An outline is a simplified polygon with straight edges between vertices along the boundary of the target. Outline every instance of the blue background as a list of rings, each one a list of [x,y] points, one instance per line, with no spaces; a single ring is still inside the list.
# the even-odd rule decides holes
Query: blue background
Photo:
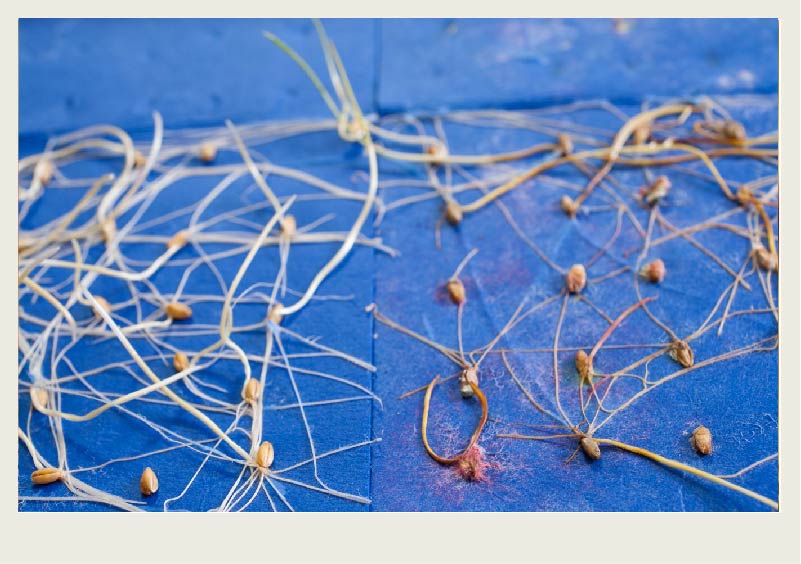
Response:
[[[384,402],[351,402],[310,414],[320,450],[381,436],[379,444],[333,457],[320,465],[329,485],[372,498],[372,505],[364,506],[298,490],[291,491],[296,509],[321,510],[764,510],[762,505],[630,455],[605,448],[602,460],[590,466],[581,456],[565,467],[574,444],[499,440],[493,435],[511,428],[491,422],[481,442],[493,466],[487,483],[466,484],[426,457],[419,440],[420,397],[399,401],[398,395],[454,370],[441,357],[406,337],[373,322],[361,309],[373,300],[387,316],[454,347],[456,315],[437,290],[470,247],[481,249],[464,274],[469,300],[465,315],[465,342],[471,348],[487,342],[527,294],[535,301],[557,292],[562,281],[525,246],[497,235],[501,217],[493,206],[470,217],[458,230],[444,230],[442,252],[433,247],[433,226],[441,211],[432,201],[387,216],[376,234],[402,253],[396,260],[361,247],[323,286],[322,293],[353,295],[353,300],[311,307],[288,322],[288,328],[369,361],[379,368],[375,375],[343,364],[314,367],[336,372],[372,389]],[[777,129],[778,29],[776,20],[635,20],[624,34],[609,20],[335,20],[324,22],[343,59],[363,110],[379,114],[470,108],[537,108],[554,103],[605,98],[632,116],[644,102],[704,94],[719,96],[751,133]],[[256,120],[327,116],[327,108],[294,63],[262,37],[262,30],[272,31],[304,56],[321,75],[325,67],[312,23],[304,20],[20,20],[20,154],[40,151],[48,135],[96,123],[121,125],[142,141],[150,135],[152,109],[162,112],[167,127],[220,126],[225,118],[241,123]],[[717,473],[730,473],[777,450],[777,369],[775,352],[755,354],[698,371],[648,395],[604,429],[607,434]],[[555,235],[559,243],[547,252],[562,266],[590,258],[609,236],[612,223],[566,222],[554,205],[561,192],[541,184],[518,190],[504,199],[527,234]],[[678,242],[661,250],[670,274],[652,308],[675,329],[689,332],[704,319],[709,303],[731,280]],[[331,133],[300,137],[265,150],[272,162],[302,168],[341,185],[365,189],[352,174],[367,167],[363,156]],[[76,467],[159,446],[119,414],[110,412],[82,428],[71,464]],[[548,424],[527,404],[496,358],[489,358],[482,380],[495,420]],[[716,187],[684,176],[673,192],[679,204],[664,211],[670,221],[683,226],[729,208]],[[775,333],[775,321],[764,316],[730,321],[722,339],[704,337],[695,348],[698,360]],[[497,152],[522,147],[534,139],[517,132],[480,134],[474,129],[454,127],[447,131],[452,152]],[[162,490],[148,504],[154,509],[180,490],[199,460],[174,455],[157,464]],[[558,303],[522,326],[507,342],[510,348],[550,347]],[[181,509],[205,509],[230,482],[230,466],[205,471]],[[570,304],[577,321],[563,330],[562,345],[592,344],[604,326],[586,307]],[[587,295],[614,317],[632,302],[630,287],[616,279],[588,288]],[[512,358],[519,376],[532,390],[547,389],[551,371],[549,355]],[[136,499],[140,464],[117,464],[95,478],[98,485],[121,484],[115,493]],[[431,423],[468,434],[471,412],[444,386],[434,404],[459,407]],[[658,341],[665,338],[638,312],[615,334],[609,343]],[[734,266],[747,252],[742,240],[715,232],[697,238]],[[737,481],[776,500],[778,489],[776,463],[772,461]],[[688,434],[699,422],[715,430],[716,455],[700,460],[689,447]],[[357,209],[353,204],[324,202],[303,207],[307,222],[333,210],[342,227]],[[720,164],[725,177],[745,181],[770,172],[756,163],[734,161]],[[304,458],[302,437],[287,434],[275,448],[287,464]],[[96,504],[25,502],[20,509],[97,510]],[[418,170],[381,161],[382,180],[420,175]],[[35,226],[67,203],[47,200],[23,227]],[[20,495],[30,495],[31,459],[20,451]],[[735,309],[765,306],[757,287],[750,295],[740,289]],[[157,200],[158,210],[192,203],[179,190]],[[331,247],[302,249],[298,254],[316,265],[332,252]],[[597,263],[599,275],[634,259],[615,256]],[[306,381],[307,396],[347,393]],[[581,122],[614,127],[607,114],[589,112]],[[299,289],[313,272],[298,267],[289,282]],[[643,177],[635,172],[615,175],[629,186],[639,187]],[[20,394],[20,422],[28,418],[28,396]],[[274,397],[284,397],[286,381],[276,377]],[[680,205],[706,193],[704,208]],[[248,274],[271,278],[274,264]],[[34,414],[33,427],[45,434],[46,421]],[[277,426],[291,412],[270,412]],[[563,372],[569,371],[570,355],[564,355]],[[170,273],[159,281],[169,286]],[[223,272],[234,273],[234,261]]]

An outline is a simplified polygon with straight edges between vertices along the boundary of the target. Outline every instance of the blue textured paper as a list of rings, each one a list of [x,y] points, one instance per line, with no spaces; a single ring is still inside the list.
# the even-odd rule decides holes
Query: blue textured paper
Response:
[[[375,234],[402,254],[396,259],[359,247],[321,287],[321,293],[353,296],[351,300],[315,304],[287,321],[288,328],[376,365],[375,375],[341,361],[305,361],[302,366],[332,372],[372,389],[384,404],[365,400],[307,409],[319,452],[380,436],[383,442],[323,459],[319,472],[329,486],[373,499],[369,507],[289,486],[285,493],[297,510],[583,510],[714,511],[766,509],[745,497],[608,447],[593,465],[581,455],[565,466],[576,442],[532,442],[495,438],[496,433],[528,430],[500,423],[552,423],[531,408],[494,354],[485,363],[481,377],[492,417],[481,442],[491,466],[486,483],[466,483],[425,456],[420,439],[421,394],[402,400],[398,396],[455,370],[440,354],[374,321],[362,309],[374,300],[383,314],[445,345],[456,347],[456,311],[442,294],[442,284],[471,247],[480,250],[463,274],[468,296],[464,317],[464,346],[475,349],[489,341],[526,295],[534,303],[559,291],[563,281],[511,232],[494,205],[468,217],[460,228],[444,227],[441,251],[434,246],[434,229],[442,208],[434,199],[387,215]],[[326,20],[365,112],[421,111],[486,107],[529,108],[560,101],[611,99],[627,114],[668,97],[715,95],[753,135],[777,129],[777,22],[773,20],[641,20],[624,29],[610,20]],[[322,76],[326,69],[312,24],[304,20],[20,20],[20,155],[41,151],[47,135],[96,123],[115,123],[145,141],[150,135],[152,109],[162,112],[167,128],[219,125],[228,117],[236,122],[326,116],[325,106],[305,76],[260,33],[271,30],[302,54]],[[752,354],[693,372],[651,393],[609,423],[598,436],[620,439],[717,474],[728,474],[777,451],[777,353]],[[538,181],[526,184],[502,199],[523,229],[562,267],[589,259],[615,229],[612,211],[570,222],[558,208],[560,189]],[[696,329],[731,278],[686,242],[678,240],[659,248],[670,275],[657,289],[643,287],[644,295],[659,295],[650,309],[680,334]],[[330,132],[298,137],[263,149],[273,163],[300,168],[345,187],[364,191],[367,162],[360,150]],[[119,456],[166,446],[164,441],[112,410],[88,424],[69,424],[71,467],[88,466]],[[436,390],[429,433],[438,450],[453,452],[468,438],[479,411],[447,383]],[[688,225],[731,208],[714,182],[681,174],[662,213],[677,226]],[[538,134],[450,125],[445,126],[452,153],[503,152],[548,139]],[[731,319],[720,339],[711,332],[694,343],[696,362],[776,333],[775,319],[764,314]],[[158,511],[164,500],[179,493],[202,457],[178,451],[147,459],[159,474],[161,489],[146,507]],[[199,510],[218,504],[239,471],[230,464],[208,466],[176,509]],[[296,410],[268,411],[265,427],[286,430],[273,436],[280,467],[309,457]],[[560,301],[529,318],[501,344],[506,348],[551,348]],[[553,408],[550,354],[509,355],[518,376],[547,407]],[[606,324],[584,304],[571,300],[560,346],[593,346]],[[78,477],[127,498],[137,499],[142,461],[116,464]],[[635,301],[630,274],[587,287],[586,295],[613,318]],[[335,248],[334,244],[293,249],[290,286],[300,290]],[[332,230],[349,226],[359,204],[327,200],[296,205],[300,225],[334,212]],[[726,232],[712,229],[695,237],[736,270],[748,251],[747,242]],[[664,342],[665,335],[638,311],[609,339],[609,344]],[[153,205],[152,216],[196,201],[213,182],[192,180],[165,192]],[[774,499],[778,496],[777,463],[773,460],[735,481]],[[591,279],[636,260],[621,253],[639,244],[626,230],[610,254],[588,272]],[[742,181],[771,173],[771,167],[751,161],[716,160],[725,178]],[[67,495],[62,485],[32,488],[28,477],[34,466],[23,446],[19,447],[20,495]],[[348,396],[347,387],[297,376],[305,400]],[[23,228],[34,227],[75,204],[47,196],[37,204]],[[700,423],[714,430],[715,455],[702,459],[690,448],[689,433]],[[242,287],[274,277],[278,254],[272,252],[250,270]],[[422,178],[419,168],[380,160],[381,179]],[[754,292],[738,291],[734,310],[766,307],[757,278],[750,278]],[[19,510],[104,510],[99,504],[23,502]],[[613,370],[640,352],[599,352],[596,368]],[[613,130],[621,124],[602,111],[575,116],[576,121]],[[210,436],[176,410],[169,427],[197,438]],[[275,369],[267,397],[292,398],[285,372]],[[615,172],[615,178],[634,191],[645,182],[640,170]],[[565,390],[576,381],[570,353],[558,357]],[[47,419],[34,412],[31,422],[38,444],[47,444]],[[224,206],[258,199],[244,180]],[[237,308],[237,323],[255,322],[265,315],[256,306]],[[263,347],[263,334],[240,335],[248,351]],[[196,278],[193,293],[216,287],[206,272]],[[29,399],[21,392],[19,419],[24,429],[29,415]],[[72,399],[67,409],[82,413],[98,404]],[[121,291],[102,278],[92,288],[98,294]],[[221,271],[230,281],[240,259],[220,263]],[[675,370],[669,359],[652,362],[653,373]],[[167,269],[157,277],[160,289],[178,281]],[[552,175],[582,183],[580,174],[558,170]],[[158,255],[157,249],[128,250],[144,259]],[[203,310],[204,322],[216,323],[220,310]],[[264,210],[247,217],[262,225],[271,216]],[[297,184],[285,183],[278,194],[297,191]],[[314,482],[308,467],[295,477]],[[120,371],[120,392],[132,388]],[[45,303],[29,310],[52,315]],[[111,342],[90,349],[118,351]],[[80,365],[83,352],[74,350],[71,358]],[[270,509],[262,498],[253,509]]]

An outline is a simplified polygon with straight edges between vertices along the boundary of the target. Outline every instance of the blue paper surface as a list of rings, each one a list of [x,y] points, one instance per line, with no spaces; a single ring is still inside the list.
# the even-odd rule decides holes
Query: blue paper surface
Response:
[[[456,348],[456,310],[443,293],[443,284],[469,249],[480,249],[463,273],[468,298],[463,321],[465,348],[474,349],[489,342],[526,295],[532,305],[560,291],[564,280],[512,233],[494,205],[469,216],[459,228],[443,227],[441,251],[434,246],[434,228],[443,210],[435,199],[388,214],[374,233],[402,254],[395,259],[360,246],[321,287],[322,294],[351,296],[350,300],[314,304],[287,322],[287,328],[376,365],[375,374],[338,360],[306,360],[303,367],[335,373],[372,390],[383,402],[363,400],[307,409],[319,452],[379,437],[383,441],[321,460],[320,473],[331,487],[372,499],[367,506],[287,485],[285,493],[297,510],[760,511],[766,507],[742,496],[610,447],[591,465],[580,455],[566,465],[576,441],[531,442],[497,438],[496,433],[528,431],[511,423],[552,424],[532,408],[494,354],[481,370],[492,419],[480,441],[490,464],[487,482],[467,483],[426,456],[420,441],[421,393],[403,400],[400,395],[456,370],[444,356],[373,320],[362,308],[374,301],[381,313],[438,342]],[[671,97],[713,95],[754,135],[777,129],[777,23],[773,20],[641,20],[622,30],[610,20],[325,20],[365,112],[424,112],[454,108],[535,108],[557,101],[611,99],[628,115]],[[152,109],[163,113],[167,128],[304,117],[326,117],[326,108],[304,74],[260,34],[269,29],[301,53],[322,76],[326,67],[311,22],[298,20],[20,20],[20,155],[41,151],[46,135],[96,123],[113,123],[129,129],[139,141],[149,138]],[[777,353],[751,354],[695,371],[647,395],[604,427],[602,436],[620,439],[717,474],[730,474],[778,450]],[[557,206],[562,189],[537,179],[502,198],[524,231],[562,267],[591,258],[613,233],[614,211],[569,221]],[[659,247],[670,274],[658,288],[643,287],[643,295],[659,295],[650,309],[681,335],[693,331],[707,316],[711,302],[733,279],[684,240]],[[341,186],[364,192],[367,163],[360,149],[329,132],[298,137],[263,148],[275,164],[298,167]],[[86,466],[165,445],[140,425],[112,411],[71,433],[71,467]],[[465,442],[479,413],[474,403],[460,400],[457,387],[445,384],[435,391],[429,433],[438,451],[456,452]],[[732,207],[712,181],[678,173],[663,215],[677,226],[689,225]],[[445,123],[451,153],[471,154],[509,151],[551,138],[530,132],[475,128]],[[776,333],[775,319],[765,315],[728,320],[722,338],[711,332],[693,344],[697,362]],[[267,411],[265,428],[275,428],[276,460],[283,468],[310,456],[296,409]],[[162,490],[145,507],[160,511],[164,500],[179,493],[203,456],[177,450],[148,460],[158,471]],[[239,469],[221,462],[205,469],[176,509],[203,510],[221,501]],[[556,301],[525,321],[500,344],[506,349],[551,348],[561,301]],[[515,373],[532,393],[552,410],[553,367],[550,353],[510,354]],[[571,298],[559,345],[592,347],[607,324],[584,303]],[[613,319],[635,301],[631,273],[589,286],[585,294]],[[138,498],[139,460],[80,476],[125,498]],[[357,203],[328,200],[298,204],[299,225],[336,212],[331,229],[346,229],[359,209]],[[336,247],[324,244],[294,250],[289,286],[300,290]],[[695,238],[737,270],[749,250],[743,239],[717,230],[698,233]],[[664,342],[665,334],[638,311],[614,333],[607,344]],[[153,204],[153,216],[195,202],[213,183],[199,180],[176,185]],[[609,254],[588,270],[591,279],[637,260],[623,254],[642,242],[627,228]],[[779,493],[775,460],[739,478],[736,482],[776,500]],[[716,160],[724,177],[744,182],[770,173],[772,167],[748,160]],[[305,401],[350,395],[347,386],[298,375]],[[66,495],[63,487],[33,488],[28,478],[34,466],[20,447],[20,495]],[[700,423],[714,430],[715,454],[702,459],[690,447],[689,434]],[[44,197],[22,228],[34,227],[75,203]],[[422,179],[422,168],[380,160],[381,180]],[[273,251],[251,269],[242,287],[274,277],[278,254]],[[28,501],[19,510],[105,510],[98,504]],[[589,110],[570,119],[614,131],[622,122],[601,110]],[[600,352],[596,368],[612,371],[640,352],[621,349]],[[271,369],[274,379],[266,395],[291,404],[292,392],[284,371]],[[576,385],[571,353],[558,357],[566,406]],[[755,276],[753,292],[738,291],[734,310],[766,307]],[[238,184],[222,206],[259,201],[248,180]],[[633,193],[646,181],[640,170],[616,170],[613,176]],[[197,438],[210,436],[176,411],[169,427]],[[48,436],[47,419],[34,412],[31,426],[40,441]],[[192,292],[215,289],[210,273],[197,273]],[[241,307],[242,323],[257,321],[265,313],[255,306]],[[654,375],[676,370],[664,357],[649,366]],[[551,177],[583,183],[582,174],[558,169]],[[26,428],[30,400],[20,393],[20,425]],[[264,335],[241,335],[249,350],[263,346]],[[104,296],[121,290],[100,279],[92,289]],[[168,269],[156,279],[160,288],[178,283]],[[238,259],[220,264],[229,281],[238,267]],[[73,398],[69,410],[84,411],[97,405]],[[205,323],[217,323],[219,309],[199,312]],[[271,216],[265,208],[248,217],[263,224]],[[315,480],[307,466],[296,477],[310,484]],[[93,346],[94,355],[106,345],[111,356],[120,350],[109,343]],[[296,184],[278,185],[279,195],[292,193]],[[270,510],[262,498],[252,509]],[[142,260],[159,252],[141,249]],[[39,302],[36,312],[53,312]],[[226,378],[223,362],[216,378]]]
[[[776,93],[778,84],[778,28],[776,20],[636,19],[621,21],[606,19],[475,20],[471,19],[436,20],[387,20],[381,24],[382,52],[378,102],[385,111],[489,107],[535,107],[561,101],[600,98],[637,104],[646,97],[742,93]]]

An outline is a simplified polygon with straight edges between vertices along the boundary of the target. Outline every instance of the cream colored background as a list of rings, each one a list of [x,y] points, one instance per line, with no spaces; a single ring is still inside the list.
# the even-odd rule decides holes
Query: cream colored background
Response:
[[[94,0],[41,1],[21,7],[3,3],[0,36],[4,77],[2,153],[3,177],[7,182],[0,208],[0,264],[5,265],[0,306],[2,366],[0,473],[0,560],[77,561],[341,561],[347,562],[406,561],[553,561],[674,562],[799,561],[799,429],[799,225],[799,152],[799,58],[799,0],[761,0],[749,2],[678,0],[657,3],[638,0],[519,2],[500,0],[472,3],[441,0],[360,3],[342,0],[285,2],[227,0],[219,3],[148,1],[118,3]],[[17,386],[13,375],[16,364],[17,301],[11,265],[15,264],[16,212],[18,17],[329,17],[780,17],[780,250],[782,265],[780,280],[780,513],[774,514],[325,514],[271,515],[172,514],[164,515],[84,514],[17,514]]]

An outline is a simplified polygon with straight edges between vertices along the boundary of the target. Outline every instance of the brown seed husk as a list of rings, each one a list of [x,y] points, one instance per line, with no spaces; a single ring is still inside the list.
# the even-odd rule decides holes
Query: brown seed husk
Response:
[[[165,306],[165,312],[170,319],[177,320],[184,320],[190,318],[192,315],[192,310],[188,305],[178,302],[171,302]]]
[[[694,366],[694,353],[688,344],[684,341],[679,340],[672,343],[669,351],[668,352],[669,356],[683,367],[688,368]]]
[[[776,255],[772,253],[767,249],[763,247],[756,250],[756,258],[761,269],[768,271],[776,271],[778,267],[778,261]]]
[[[655,181],[645,189],[644,199],[646,203],[653,206],[666,196],[672,185],[669,179],[666,176],[662,175],[655,179]]]
[[[562,211],[571,217],[575,216],[578,210],[578,209],[574,201],[571,197],[567,195],[563,195],[560,200],[560,207]]]
[[[459,204],[454,201],[449,201],[446,206],[445,211],[445,217],[447,221],[450,225],[455,226],[459,225],[463,219],[463,213]]]
[[[593,461],[597,460],[601,457],[601,453],[600,448],[597,442],[590,437],[583,437],[580,442],[580,445],[584,453],[589,459]]]
[[[259,467],[263,469],[267,469],[272,465],[274,458],[274,449],[272,444],[268,441],[264,441],[259,448],[256,455],[256,462]]]
[[[462,371],[459,379],[460,385],[460,391],[463,398],[468,398],[473,397],[474,393],[473,389],[469,382],[472,382],[477,388],[479,383],[478,378],[477,366],[470,366]]]
[[[181,352],[179,352],[174,355],[173,361],[173,365],[176,371],[177,372],[181,372],[189,367],[190,364],[187,355]]]
[[[706,455],[710,454],[712,451],[712,436],[710,430],[702,425],[694,429],[691,439],[692,445],[699,454]]]
[[[747,136],[745,128],[742,123],[732,120],[727,120],[723,125],[721,132],[726,139],[735,140],[744,140]]]
[[[581,264],[574,264],[570,269],[566,277],[566,284],[567,290],[571,293],[578,293],[582,291],[586,285],[586,272],[585,267]]]
[[[63,478],[63,474],[61,470],[57,468],[42,468],[34,471],[31,475],[31,480],[38,485],[44,485],[53,483],[62,479]]]
[[[426,146],[425,150],[426,154],[433,157],[437,157],[437,160],[429,161],[433,166],[437,166],[441,164],[446,154],[444,148],[440,146],[434,144]]]
[[[643,267],[640,272],[640,275],[651,283],[660,283],[663,281],[666,274],[666,269],[664,263],[661,259],[656,259]]]
[[[583,383],[591,383],[594,373],[591,361],[589,355],[583,350],[576,351],[575,359],[575,363],[577,371]]]
[[[557,137],[557,145],[561,154],[564,156],[566,156],[572,153],[574,149],[574,146],[571,138],[568,134],[564,133],[560,133]]]
[[[140,490],[143,496],[148,496],[152,495],[158,491],[159,485],[157,477],[154,471],[150,467],[146,467],[143,472],[140,479]]]
[[[741,205],[745,207],[752,203],[753,199],[753,193],[747,186],[743,185],[737,189],[736,198]]]
[[[466,300],[466,292],[463,283],[457,278],[453,278],[448,281],[446,286],[448,291],[449,296],[452,302],[457,305],[463,304]]]

